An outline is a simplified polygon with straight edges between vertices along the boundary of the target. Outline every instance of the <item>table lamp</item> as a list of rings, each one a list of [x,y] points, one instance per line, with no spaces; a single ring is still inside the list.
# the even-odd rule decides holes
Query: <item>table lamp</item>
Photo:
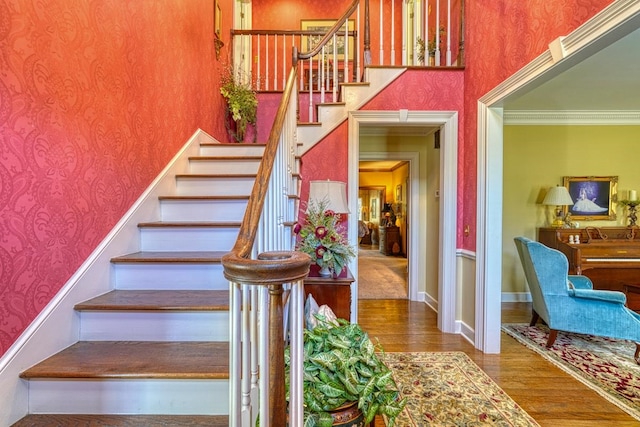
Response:
[[[320,180],[316,181],[310,181],[309,202],[313,201],[317,203],[324,201],[326,202],[326,209],[341,214],[347,214],[350,212],[348,207],[346,195],[346,183],[342,182],[326,180]]]
[[[564,223],[564,219],[562,213],[563,206],[573,205],[574,203],[567,188],[563,186],[556,186],[549,189],[542,203],[544,205],[548,205],[555,206],[555,218],[552,224],[553,227],[563,227]]]

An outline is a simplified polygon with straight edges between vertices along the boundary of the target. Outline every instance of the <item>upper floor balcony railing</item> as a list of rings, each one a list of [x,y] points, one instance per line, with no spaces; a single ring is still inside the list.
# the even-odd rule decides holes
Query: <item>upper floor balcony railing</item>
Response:
[[[340,83],[366,81],[365,68],[371,66],[464,67],[464,0],[361,0],[354,2],[355,7],[347,22],[315,55],[300,62],[298,69],[298,90],[319,96],[321,102],[336,100]],[[319,44],[335,20],[317,19],[312,16],[301,21],[301,29],[232,29],[234,65],[242,69],[244,75],[250,76],[255,89],[259,91],[282,91],[292,64],[291,52],[294,46],[302,53],[309,52]]]

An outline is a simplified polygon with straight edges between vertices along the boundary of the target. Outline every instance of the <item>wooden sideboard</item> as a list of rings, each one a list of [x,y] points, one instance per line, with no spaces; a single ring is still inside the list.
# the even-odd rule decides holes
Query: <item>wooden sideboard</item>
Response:
[[[538,241],[565,254],[569,262],[569,274],[583,274],[592,280],[595,289],[605,289],[625,292],[628,285],[635,286],[640,286],[640,227],[586,227],[573,229],[555,228],[538,228]],[[578,235],[580,243],[575,243],[575,235]],[[570,236],[574,236],[574,243],[570,243]]]
[[[400,236],[399,227],[395,226],[388,226],[384,227],[380,226],[379,229],[379,251],[385,255],[400,255],[402,251],[400,244]]]
[[[318,269],[317,265],[311,265],[308,277],[304,279],[305,300],[310,293],[319,305],[326,304],[331,308],[338,318],[342,318],[349,321],[351,320],[351,285],[355,280],[348,268],[345,267],[342,273],[337,277],[323,277],[318,274]]]

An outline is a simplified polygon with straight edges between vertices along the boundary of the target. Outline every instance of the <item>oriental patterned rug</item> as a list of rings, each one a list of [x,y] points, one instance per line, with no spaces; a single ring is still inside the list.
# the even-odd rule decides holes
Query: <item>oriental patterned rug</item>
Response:
[[[503,324],[502,330],[518,341],[539,354],[635,418],[640,420],[640,368],[633,359],[635,344],[629,341],[587,335],[559,332],[557,339],[551,349],[546,349],[546,343],[549,331],[547,326],[537,325],[532,327],[527,324]]]
[[[396,427],[446,426],[477,426],[481,425],[502,426],[540,426],[519,406],[463,352],[417,352],[415,353],[385,353],[380,355],[385,364],[392,370],[394,378],[403,397],[407,397],[407,405],[395,422]]]

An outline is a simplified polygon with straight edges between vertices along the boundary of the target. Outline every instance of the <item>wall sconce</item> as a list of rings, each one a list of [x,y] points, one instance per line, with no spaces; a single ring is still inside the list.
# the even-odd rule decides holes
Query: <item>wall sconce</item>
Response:
[[[563,186],[557,186],[549,189],[542,203],[544,205],[548,205],[555,206],[555,218],[552,224],[553,227],[563,227],[565,223],[562,213],[563,206],[568,206],[574,204],[567,188]]]
[[[346,195],[346,183],[335,181],[326,180],[324,181],[310,181],[309,199],[309,203],[319,203],[325,200],[326,204],[326,209],[334,211],[335,213],[346,214],[350,213],[347,202]]]

